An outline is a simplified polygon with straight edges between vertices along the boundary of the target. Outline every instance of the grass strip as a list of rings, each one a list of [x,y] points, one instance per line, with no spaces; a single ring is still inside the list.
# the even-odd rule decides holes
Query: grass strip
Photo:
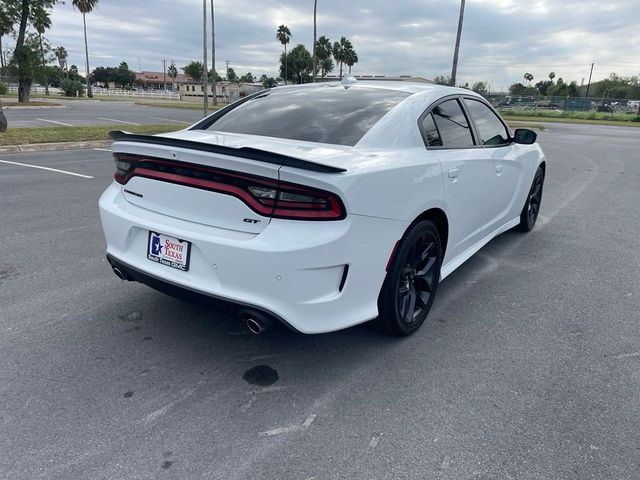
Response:
[[[114,130],[125,130],[132,133],[145,134],[153,134],[179,130],[175,124],[168,125],[160,124],[158,125],[149,125],[133,126],[113,125],[61,127],[29,128],[10,128],[5,132],[0,134],[0,146],[26,145],[44,143],[73,142],[104,140],[109,140],[108,133]]]
[[[640,127],[640,122],[612,120],[597,120],[573,118],[526,116],[513,116],[509,115],[504,117],[508,123],[515,122],[538,122],[553,123],[576,124],[601,125],[621,126],[632,127]]]
[[[178,101],[136,101],[135,103],[136,105],[153,107],[170,108],[181,108],[188,109],[203,110],[203,106],[202,102]],[[224,105],[219,104],[215,106],[209,105],[208,109],[209,113],[217,110],[223,107]]]

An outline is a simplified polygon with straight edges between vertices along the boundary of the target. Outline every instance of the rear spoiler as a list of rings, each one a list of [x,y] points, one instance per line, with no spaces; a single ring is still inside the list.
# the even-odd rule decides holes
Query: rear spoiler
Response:
[[[236,148],[187,140],[148,135],[133,134],[122,131],[113,131],[108,134],[113,140],[136,143],[141,143],[174,147],[208,152],[254,160],[261,162],[297,168],[305,170],[326,173],[341,173],[346,172],[346,169],[317,163],[264,150],[247,147]]]

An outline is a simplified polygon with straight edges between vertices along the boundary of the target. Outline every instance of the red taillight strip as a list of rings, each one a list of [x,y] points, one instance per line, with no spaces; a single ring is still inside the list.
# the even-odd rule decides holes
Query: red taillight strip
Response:
[[[259,203],[256,199],[243,189],[235,186],[212,181],[157,171],[145,168],[138,167],[133,169],[127,176],[127,182],[134,177],[141,177],[158,180],[181,185],[215,192],[228,194],[238,198],[247,204],[251,209],[264,216],[270,216],[273,211],[273,207],[265,206]]]
[[[264,177],[200,165],[128,154],[115,154],[117,160],[124,163],[129,163],[129,168],[124,174],[117,170],[114,177],[117,182],[124,185],[132,178],[137,176],[230,195],[242,200],[247,206],[260,215],[286,219],[307,220],[339,220],[346,217],[346,211],[339,197],[333,193],[312,187],[284,182]],[[238,185],[153,169],[154,165],[164,166],[178,170],[200,172],[220,177],[224,180],[234,179],[252,185],[276,189],[276,199],[260,198],[253,195],[248,189],[248,185]],[[325,205],[313,202],[289,201],[278,198],[281,192],[304,195],[324,200]]]

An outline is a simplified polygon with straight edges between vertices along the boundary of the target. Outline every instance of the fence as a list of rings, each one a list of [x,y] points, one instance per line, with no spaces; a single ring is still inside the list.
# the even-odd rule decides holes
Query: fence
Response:
[[[640,100],[619,99],[607,97],[563,97],[490,95],[489,99],[498,110],[506,114],[538,115],[543,116],[575,116],[582,117],[591,115],[595,118],[608,114],[612,116],[627,116],[631,117],[640,114]]]
[[[174,100],[180,100],[181,96],[178,92],[166,91],[142,90],[108,89],[94,87],[92,90],[94,97],[108,96],[143,98],[152,98]],[[46,92],[45,88],[41,86],[32,86],[31,91],[31,95],[44,95]],[[49,87],[49,94],[53,96],[63,95],[63,90],[55,87]],[[8,86],[8,92],[14,94],[18,93],[18,86]]]

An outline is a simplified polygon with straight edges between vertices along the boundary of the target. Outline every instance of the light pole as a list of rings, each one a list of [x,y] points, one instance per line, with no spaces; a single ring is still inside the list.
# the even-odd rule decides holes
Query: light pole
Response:
[[[211,0],[211,21],[212,43],[212,60],[213,78],[212,82],[213,96],[213,105],[217,105],[217,92],[216,77],[217,75],[215,67],[215,22],[214,5],[213,0]]]
[[[203,73],[204,103],[203,101],[204,116],[206,117],[208,114],[208,75],[207,48],[207,1],[203,0]]]
[[[460,9],[458,26],[455,46],[454,53],[452,69],[451,77],[450,81],[452,86],[455,86],[456,80],[458,59],[461,36],[463,23],[465,4],[465,0],[461,0],[461,5]]]
[[[317,4],[317,0],[314,0],[314,12],[313,21],[314,25],[313,42],[313,67],[312,80],[314,84],[316,81],[317,62],[316,53],[316,41],[317,33],[316,22]]]
[[[167,63],[166,59],[163,59],[162,64],[163,62],[163,88],[164,88],[163,92],[166,92],[167,88],[166,87],[166,63]]]
[[[585,97],[588,98],[592,79],[592,75],[595,63],[595,60],[591,65],[591,67],[588,84]]]

